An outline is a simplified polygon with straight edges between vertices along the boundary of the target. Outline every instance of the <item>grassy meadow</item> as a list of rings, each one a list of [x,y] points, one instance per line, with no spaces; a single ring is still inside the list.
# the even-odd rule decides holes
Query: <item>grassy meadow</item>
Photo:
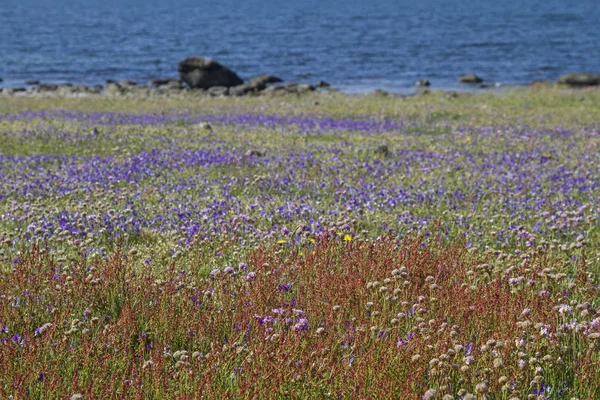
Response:
[[[15,399],[227,398],[238,399],[586,399],[600,397],[600,90],[571,90],[549,85],[479,93],[431,92],[405,97],[376,93],[359,97],[326,92],[300,96],[223,98],[37,98],[0,96],[0,365],[0,397]]]

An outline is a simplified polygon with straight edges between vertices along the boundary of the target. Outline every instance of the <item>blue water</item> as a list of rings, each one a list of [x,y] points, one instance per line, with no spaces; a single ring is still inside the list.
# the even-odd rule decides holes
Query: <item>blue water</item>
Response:
[[[600,0],[421,0],[317,0],[195,0],[166,1],[152,0],[0,0],[0,77],[4,79],[0,86],[22,86],[25,79],[39,79],[43,82],[97,84],[109,79],[129,79],[144,83],[152,78],[177,76],[177,61],[190,55],[210,56],[231,68],[244,78],[270,72],[289,81],[312,82],[322,79],[347,92],[362,92],[379,88],[392,91],[403,91],[413,87],[416,79],[429,78],[434,88],[459,88],[456,79],[464,73],[475,72],[490,83],[523,84],[535,79],[556,80],[561,73],[581,71],[600,72]]]

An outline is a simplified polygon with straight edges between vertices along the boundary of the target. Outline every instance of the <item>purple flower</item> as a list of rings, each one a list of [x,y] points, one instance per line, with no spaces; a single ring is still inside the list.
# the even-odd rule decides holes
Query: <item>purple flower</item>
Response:
[[[572,311],[572,307],[566,304],[561,304],[559,305],[554,307],[558,312],[560,314],[564,316],[570,314]]]
[[[265,325],[269,323],[273,322],[273,317],[268,315],[266,316],[254,315],[254,319],[255,317],[261,325]]]
[[[309,323],[307,319],[305,318],[300,318],[300,319],[293,327],[293,329],[299,332],[306,331],[309,329]]]
[[[472,341],[466,348],[465,352],[465,356],[469,356],[472,352],[472,351],[474,344]]]
[[[287,292],[291,291],[293,284],[291,283],[284,283],[278,286],[278,291],[283,292]]]
[[[543,395],[545,392],[545,391],[550,389],[550,385],[548,384],[542,384],[539,389],[535,389],[533,390],[533,394],[539,395]]]
[[[550,325],[542,325],[540,329],[540,334],[545,337],[548,337],[549,335],[549,333]]]

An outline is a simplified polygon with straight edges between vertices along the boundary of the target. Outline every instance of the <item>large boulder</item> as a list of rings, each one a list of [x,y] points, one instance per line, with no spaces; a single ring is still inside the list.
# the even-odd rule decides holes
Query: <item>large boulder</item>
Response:
[[[179,62],[178,69],[181,79],[192,88],[208,89],[216,86],[229,88],[243,84],[242,80],[236,73],[212,59],[200,57],[189,57]]]
[[[566,85],[579,87],[584,86],[593,86],[600,85],[600,74],[582,73],[569,73],[559,77],[558,82],[560,84],[566,84]]]

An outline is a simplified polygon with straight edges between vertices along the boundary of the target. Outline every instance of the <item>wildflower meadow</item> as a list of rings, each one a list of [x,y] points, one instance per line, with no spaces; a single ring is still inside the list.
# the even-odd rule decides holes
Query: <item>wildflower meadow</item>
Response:
[[[600,399],[600,91],[547,88],[522,88],[496,93],[450,95],[436,92],[408,97],[378,95],[350,96],[325,92],[296,97],[106,99],[0,98],[0,398],[15,399],[220,399],[311,399]]]

